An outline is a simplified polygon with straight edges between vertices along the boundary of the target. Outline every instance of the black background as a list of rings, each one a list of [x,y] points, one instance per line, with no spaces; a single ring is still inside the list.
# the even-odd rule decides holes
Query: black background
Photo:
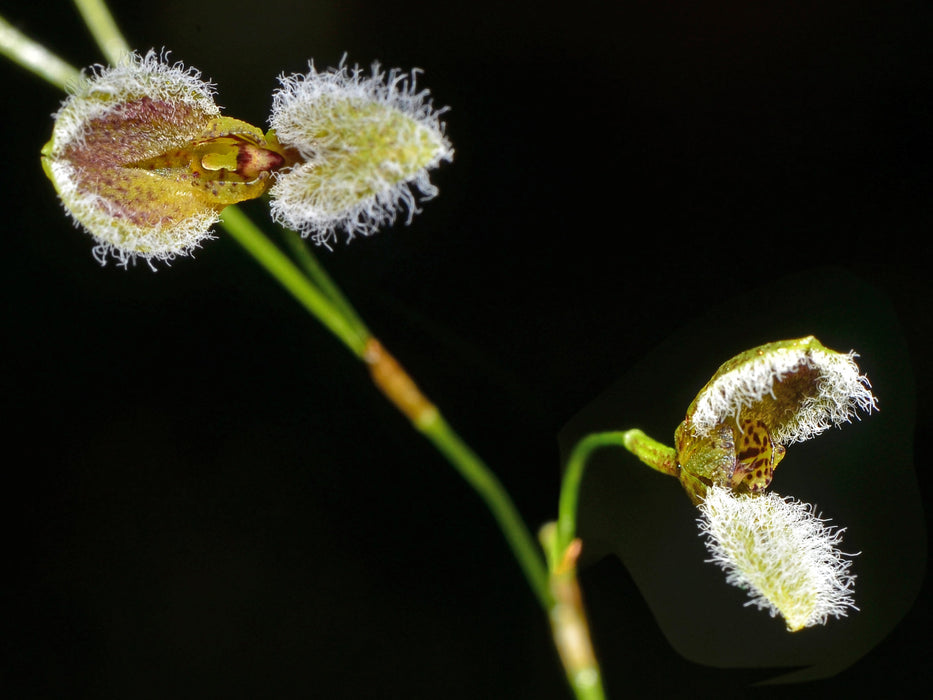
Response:
[[[462,435],[494,467],[532,528],[554,517],[560,470],[558,434],[568,420],[658,345],[732,299],[778,294],[787,275],[805,274],[816,289],[827,264],[870,285],[894,309],[917,381],[918,456],[930,410],[930,229],[933,8],[922,2],[785,2],[775,9],[742,2],[493,3],[325,2],[174,0],[155,5],[122,0],[111,4],[132,45],[166,49],[216,82],[225,113],[264,126],[277,74],[336,64],[345,50],[352,61],[425,69],[424,82],[443,105],[457,157],[434,176],[442,194],[413,221],[321,256],[377,335],[409,369]],[[262,697],[569,698],[542,615],[483,504],[372,389],[362,368],[224,236],[159,271],[96,266],[89,237],[67,222],[37,160],[61,95],[5,62],[3,112],[5,454],[3,500],[8,568],[0,595],[3,634],[0,686],[10,697]],[[686,660],[671,648],[622,563],[610,557],[583,572],[583,584],[611,698],[650,690],[664,697],[730,697],[768,673],[710,668]],[[897,694],[930,677],[925,650],[931,594],[925,586],[911,611],[880,645],[833,679],[757,692],[810,697],[858,689]],[[102,60],[68,2],[4,3],[1,14],[78,66]],[[744,336],[774,340],[775,317],[751,307]],[[805,327],[811,311],[795,297],[783,316]],[[853,478],[884,479],[882,464],[853,466]],[[687,403],[661,394],[650,399],[678,415]],[[930,475],[918,469],[920,492],[928,503]],[[697,377],[713,372],[704,350]],[[828,331],[841,350],[856,344]],[[683,347],[684,364],[704,347]],[[711,325],[709,343],[728,345]],[[263,221],[261,202],[245,210]],[[820,288],[845,300],[847,289]]]

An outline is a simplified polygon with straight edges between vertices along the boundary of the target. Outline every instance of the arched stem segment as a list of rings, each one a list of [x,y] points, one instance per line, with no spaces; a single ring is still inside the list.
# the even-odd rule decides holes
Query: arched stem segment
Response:
[[[550,561],[558,561],[576,537],[578,504],[580,487],[587,462],[593,452],[604,447],[616,446],[625,448],[637,456],[641,461],[659,472],[676,477],[678,473],[676,453],[674,449],[666,446],[650,438],[640,430],[633,430],[595,433],[586,436],[577,443],[571,452],[563,475],[558,510],[557,536],[553,539],[555,550],[548,553]]]

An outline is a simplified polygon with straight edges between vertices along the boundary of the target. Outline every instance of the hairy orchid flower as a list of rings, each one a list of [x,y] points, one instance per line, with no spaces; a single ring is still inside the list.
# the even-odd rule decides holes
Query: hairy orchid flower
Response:
[[[96,240],[95,257],[103,264],[110,255],[123,265],[136,258],[163,260],[187,254],[209,236],[221,210],[230,204],[258,197],[269,188],[271,172],[286,162],[281,149],[259,129],[244,122],[221,115],[213,99],[213,89],[196,70],[167,62],[152,50],[144,56],[132,54],[116,67],[95,67],[75,86],[56,114],[52,137],[42,150],[42,164],[68,213]]]
[[[852,420],[859,410],[870,412],[878,406],[867,378],[858,371],[854,353],[839,353],[826,348],[812,336],[771,343],[746,351],[723,364],[693,401],[675,435],[680,481],[701,511],[700,528],[713,559],[727,572],[727,582],[749,591],[749,604],[782,616],[791,632],[845,615],[848,609],[856,609],[852,595],[855,576],[849,573],[850,561],[837,547],[843,531],[825,525],[810,505],[766,491],[786,450],[785,445],[807,440],[829,428]]]
[[[644,462],[662,473],[676,476],[701,514],[699,525],[712,559],[727,572],[727,581],[748,591],[751,604],[783,616],[790,631],[826,622],[829,616],[839,617],[855,607],[852,594],[855,577],[849,571],[851,561],[837,548],[843,531],[826,525],[812,506],[768,492],[776,468],[786,454],[786,445],[804,441],[878,407],[867,377],[859,372],[855,352],[841,353],[825,348],[813,335],[802,338],[768,343],[742,353],[723,364],[690,404],[684,420],[676,429],[674,450],[656,442],[637,429],[624,432],[624,445]]]

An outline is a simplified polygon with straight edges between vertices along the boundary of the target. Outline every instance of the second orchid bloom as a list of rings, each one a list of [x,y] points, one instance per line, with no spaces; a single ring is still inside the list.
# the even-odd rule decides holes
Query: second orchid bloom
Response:
[[[838,426],[878,407],[868,380],[855,364],[855,353],[840,353],[824,347],[813,335],[798,339],[773,342],[748,350],[724,363],[692,402],[675,434],[675,449],[664,447],[638,431],[629,431],[624,444],[644,462],[661,472],[676,476],[700,512],[699,525],[712,559],[727,572],[727,581],[749,592],[750,603],[783,617],[790,631],[825,623],[829,617],[843,616],[854,607],[853,589],[855,577],[850,572],[851,560],[836,547],[843,531],[826,525],[814,507],[767,491],[788,445],[810,439],[832,426]]]

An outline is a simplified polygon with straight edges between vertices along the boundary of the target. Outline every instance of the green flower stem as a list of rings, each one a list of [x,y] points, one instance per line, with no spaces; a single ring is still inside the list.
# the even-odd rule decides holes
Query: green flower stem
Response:
[[[294,230],[282,228],[283,233],[286,244],[296,260],[310,280],[323,292],[328,296],[333,303],[340,311],[347,322],[354,327],[361,336],[367,337],[371,334],[352,306],[317,259],[304,239]]]
[[[317,319],[340,340],[361,360],[365,355],[367,336],[360,334],[353,324],[349,322],[329,298],[309,280],[295,264],[270,241],[258,227],[235,206],[228,206],[223,213],[223,227],[234,238]]]
[[[624,446],[624,432],[606,432],[587,435],[575,445],[570,455],[563,475],[559,499],[557,535],[552,541],[554,548],[549,554],[552,571],[562,558],[564,553],[576,536],[577,515],[580,487],[587,460],[594,450],[607,446]]]
[[[330,297],[323,292],[235,206],[229,206],[223,212],[223,224],[228,232],[315,317],[319,320],[360,358],[368,364],[374,382],[389,399],[458,471],[477,492],[489,507],[514,553],[533,591],[546,611],[550,603],[546,570],[540,551],[507,493],[492,472],[450,427],[433,404],[426,399],[408,375],[375,338],[360,333],[358,327],[345,316]],[[313,274],[319,281],[327,274],[318,267]],[[329,278],[327,284],[342,298]]]
[[[431,418],[422,422],[418,428],[444,457],[449,461],[480,496],[492,513],[515,556],[532,590],[542,607],[547,610],[552,606],[552,600],[548,585],[548,577],[540,548],[533,538],[504,487],[494,474],[451,428],[438,411]]]
[[[605,696],[600,669],[593,650],[578,580],[576,574],[576,565],[583,543],[576,536],[580,486],[588,459],[598,449],[611,446],[624,447],[638,456],[640,460],[658,471],[673,476],[677,475],[676,451],[648,438],[641,430],[598,432],[588,435],[576,444],[569,457],[562,481],[558,507],[558,521],[547,525],[540,531],[540,539],[546,554],[549,572],[548,584],[553,602],[548,612],[555,644],[559,652],[570,685],[579,700],[603,700]]]
[[[614,431],[590,434],[579,441],[572,450],[563,477],[559,499],[557,536],[553,540],[554,549],[548,552],[548,558],[552,568],[563,557],[564,553],[576,537],[577,519],[580,486],[587,461],[594,451],[603,447],[612,446],[624,447],[637,456],[643,462],[657,471],[677,477],[676,454],[674,450],[659,443],[648,437],[640,430],[634,429],[626,431]]]
[[[542,554],[505,489],[492,472],[447,423],[435,405],[427,399],[407,373],[374,337],[369,339],[365,356],[373,382],[386,396],[436,448],[473,488],[487,505],[499,525],[529,584],[544,610],[548,611],[552,603],[548,585],[548,574]]]
[[[113,65],[120,63],[124,56],[132,51],[115,23],[112,15],[103,0],[73,0],[91,34],[106,58]]]
[[[80,71],[67,63],[44,47],[21,33],[0,15],[0,53],[19,65],[62,90],[66,90],[69,84],[76,83],[80,78]]]

